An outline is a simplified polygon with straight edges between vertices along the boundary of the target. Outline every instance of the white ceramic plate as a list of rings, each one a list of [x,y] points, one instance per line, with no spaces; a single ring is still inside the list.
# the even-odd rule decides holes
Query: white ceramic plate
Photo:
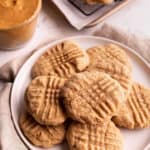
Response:
[[[113,41],[103,38],[99,37],[87,36],[80,36],[76,37],[73,37],[57,41],[50,44],[40,49],[33,54],[27,61],[20,70],[16,78],[12,89],[11,100],[11,106],[12,118],[16,129],[19,135],[22,140],[30,149],[35,150],[39,150],[42,148],[38,148],[32,145],[24,136],[20,129],[18,122],[19,115],[22,110],[23,110],[25,105],[24,102],[24,93],[26,89],[27,86],[31,80],[31,69],[33,65],[40,55],[44,52],[49,48],[65,40],[72,40],[76,42],[84,49],[101,44],[112,43],[119,45],[126,49],[126,51],[129,56],[130,57],[133,69],[133,75],[132,75],[134,80],[139,82],[148,87],[150,87],[150,67],[139,55],[135,53],[135,51],[117,42]],[[150,140],[150,129],[136,130],[132,131],[125,129],[121,129],[124,139],[124,150],[143,150],[146,145],[149,141],[147,140]],[[68,149],[65,143],[62,145],[58,145],[50,149],[51,150],[66,150]]]

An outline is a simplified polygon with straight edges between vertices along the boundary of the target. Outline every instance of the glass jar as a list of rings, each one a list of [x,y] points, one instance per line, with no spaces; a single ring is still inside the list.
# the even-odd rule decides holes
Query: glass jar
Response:
[[[34,2],[37,1],[37,5],[33,8],[34,10],[28,8],[30,10],[27,10],[26,9],[26,14],[22,15],[22,16],[18,14],[16,12],[21,13],[21,11],[25,11],[23,10],[27,8],[24,8],[26,6],[23,6],[22,10],[17,10],[13,11],[13,9],[18,9],[17,8],[17,7],[21,7],[22,2],[26,0],[0,0],[1,4],[0,4],[1,6],[0,11],[2,11],[0,16],[1,22],[0,20],[0,50],[4,50],[5,49],[9,50],[13,50],[17,48],[23,47],[31,38],[32,37],[36,27],[38,15],[40,11],[41,7],[41,0],[33,0]],[[7,15],[7,9],[9,9],[10,16],[11,14],[11,10],[13,14],[14,12],[14,19],[13,16],[9,18],[8,13]],[[18,6],[13,6],[13,8],[11,6],[12,2],[14,2],[18,3]],[[30,1],[28,1],[28,5],[30,6],[30,2],[32,2],[32,0]],[[17,17],[24,17],[23,20]],[[3,8],[5,7],[9,7],[11,8]],[[14,20],[16,20],[17,23],[16,24]],[[6,21],[4,17],[6,16]],[[27,11],[31,12],[28,14],[28,12]],[[25,15],[29,15],[25,18],[26,16]],[[6,11],[5,13],[2,13],[5,11]],[[5,16],[1,16],[4,15],[6,15]],[[15,14],[15,13],[16,13],[16,17]],[[30,15],[31,14],[31,16],[28,16]],[[10,23],[9,21],[10,18]],[[11,21],[12,18],[12,23]],[[4,22],[1,21],[3,21],[4,19]],[[27,4],[27,0],[26,2]]]

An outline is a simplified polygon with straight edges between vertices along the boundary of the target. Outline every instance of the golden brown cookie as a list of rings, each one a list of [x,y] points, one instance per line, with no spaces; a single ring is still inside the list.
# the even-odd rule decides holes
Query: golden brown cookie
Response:
[[[114,2],[114,0],[85,0],[85,2],[87,2],[89,4],[94,4],[101,3],[106,4],[110,4]]]
[[[132,89],[128,98],[124,105],[120,108],[120,111],[119,111],[117,116],[113,118],[113,120],[116,124],[116,125],[131,129],[140,128],[150,127],[150,89],[149,89],[138,83],[134,83],[132,87]]]
[[[39,146],[44,148],[48,148],[54,146],[54,145],[62,143],[65,138],[65,126],[64,124],[57,126],[47,126],[41,125],[34,120],[29,114],[25,113],[24,113],[20,115],[19,121],[20,127],[23,133],[27,138],[30,142],[36,146]]]
[[[66,135],[70,150],[122,150],[123,148],[123,142],[121,134],[119,129],[115,126],[113,122],[109,121],[111,122],[104,123],[96,126],[92,125],[76,123],[73,123],[70,125]]]
[[[120,47],[116,45],[112,44],[108,44],[110,45],[99,46],[88,49],[88,53],[91,61],[88,70],[98,69],[96,70],[101,71],[102,71],[109,74],[112,78],[118,81],[122,87],[127,98],[127,94],[128,95],[132,85],[131,76],[132,71],[130,62],[128,57],[124,50]]]
[[[86,123],[95,124],[104,122],[106,120],[110,120],[111,117],[115,114],[118,109],[120,105],[124,100],[124,94],[122,89],[118,82],[113,79],[108,75],[104,73],[96,71],[90,71],[92,72],[85,71],[87,72],[80,73],[75,75],[68,80],[65,84],[63,89],[62,90],[62,95],[64,98],[64,104],[67,112],[69,116],[73,119],[82,123]]]
[[[35,120],[41,124],[46,125],[57,125],[63,123],[66,119],[66,115],[62,107],[62,100],[60,97],[60,92],[62,87],[63,87],[66,80],[62,78],[51,76],[40,76],[36,78],[30,83],[30,84],[27,89],[26,94],[25,100],[27,105],[27,109],[32,116],[33,116]]]
[[[37,61],[34,65],[32,69],[32,76],[33,78],[37,76],[44,75],[54,75],[56,76],[68,78],[69,77],[77,72],[83,71],[89,64],[89,60],[88,56],[85,51],[84,51],[75,43],[71,41],[66,41],[56,45],[45,52]]]

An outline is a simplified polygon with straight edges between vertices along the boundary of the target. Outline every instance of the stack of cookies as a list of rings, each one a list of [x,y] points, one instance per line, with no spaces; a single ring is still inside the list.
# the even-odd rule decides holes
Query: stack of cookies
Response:
[[[131,77],[132,70],[129,59],[124,50],[119,46],[112,44],[94,47],[90,48],[86,51],[81,49],[79,45],[71,41],[65,41],[49,49],[37,60],[32,69],[32,80],[25,93],[26,110],[27,112],[21,114],[19,120],[20,126],[24,134],[32,144],[45,148],[51,147],[62,142],[66,139],[70,149],[73,150],[123,150],[123,142],[119,127],[123,127],[131,129],[150,127],[150,89],[147,88],[133,81]]]

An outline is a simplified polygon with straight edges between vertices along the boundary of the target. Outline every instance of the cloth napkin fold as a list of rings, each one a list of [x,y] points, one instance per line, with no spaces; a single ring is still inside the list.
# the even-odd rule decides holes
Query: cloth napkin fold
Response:
[[[0,149],[5,150],[26,150],[28,149],[21,140],[18,135],[14,127],[11,116],[10,107],[10,98],[11,88],[13,84],[15,78],[19,70],[22,65],[32,54],[31,53],[25,55],[10,62],[9,62],[0,68],[0,79],[2,86],[1,90],[0,91]],[[150,39],[143,39],[133,34],[123,32],[117,28],[115,28],[112,26],[106,24],[104,25],[103,25],[101,29],[95,33],[95,35],[100,36],[106,37],[120,42],[136,50],[147,62],[148,63],[150,63],[150,53],[148,49],[149,49],[150,45]]]
[[[2,80],[3,86],[0,91],[0,149],[3,150],[27,150],[27,148],[20,139],[14,127],[11,116],[10,107],[10,97],[12,85],[16,75],[21,66],[25,61],[27,58],[27,56],[24,56],[19,59],[14,60],[8,63],[2,67],[0,69],[0,80],[1,82]]]

